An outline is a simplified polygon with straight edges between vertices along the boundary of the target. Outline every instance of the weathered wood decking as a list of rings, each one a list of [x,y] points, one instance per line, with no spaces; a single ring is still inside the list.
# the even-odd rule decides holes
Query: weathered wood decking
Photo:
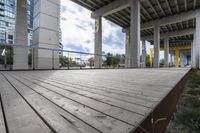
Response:
[[[1,104],[0,111],[0,133],[27,133],[47,133],[51,132],[66,133],[127,133],[134,130],[148,115],[156,106],[172,89],[189,70],[190,69],[121,69],[119,70],[103,70],[67,71],[63,70],[55,71],[25,71],[1,72],[0,77],[0,100]]]

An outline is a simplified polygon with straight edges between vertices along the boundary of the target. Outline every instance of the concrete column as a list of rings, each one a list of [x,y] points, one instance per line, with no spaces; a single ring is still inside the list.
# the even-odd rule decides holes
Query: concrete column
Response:
[[[125,54],[125,66],[126,68],[130,68],[130,30],[129,29],[125,29],[125,31],[124,31],[126,35],[125,44],[125,49],[126,47]]]
[[[179,56],[180,52],[179,54],[179,49],[176,49],[175,53],[176,55],[175,59],[176,67],[179,67]]]
[[[195,40],[196,45],[196,49],[197,51],[196,50],[197,54],[197,64],[196,62],[197,68],[200,68],[200,14],[196,19],[196,27],[195,36],[196,34],[195,38],[196,42]]]
[[[28,69],[28,47],[27,49],[28,44],[28,40],[27,23],[27,3],[24,3],[23,0],[17,0],[17,7],[16,18],[15,33],[14,44],[16,45],[25,46],[23,47],[14,47],[13,53],[14,51],[13,65],[13,69]]]
[[[185,58],[184,51],[181,51],[180,54],[180,66],[183,67],[185,66]]]
[[[187,66],[187,54],[185,52],[183,55],[183,63],[184,67],[183,65],[184,68],[186,64]]]
[[[173,66],[173,57],[171,52],[170,57],[170,66]]]
[[[59,40],[60,12],[60,0],[34,0],[34,7],[33,26],[33,40],[34,52],[34,68],[37,69],[58,69],[59,67],[59,52],[57,51],[43,49],[39,49],[38,47],[42,48],[55,49],[59,49]]]
[[[134,68],[136,68],[140,67],[140,0],[132,0],[130,6],[131,4],[131,18],[130,39],[130,66]]]
[[[145,68],[146,66],[146,47],[145,40],[142,40],[142,67]]]
[[[169,67],[169,37],[165,37],[164,42],[164,65],[165,67]]]
[[[194,45],[193,41],[194,43],[194,39],[191,43],[191,67],[194,68],[193,59],[194,61],[194,57],[193,54],[194,56],[193,52],[194,50],[193,49],[193,43]]]
[[[150,48],[150,67],[153,67],[153,48]]]
[[[95,49],[94,47],[95,51],[95,55],[96,53],[95,58],[95,68],[101,68],[102,66],[102,55],[101,57],[102,53],[102,19],[100,16],[99,18],[95,20]]]
[[[192,57],[191,56],[192,62],[192,68],[197,68],[196,61],[197,56],[196,53],[196,45],[195,40],[196,36],[194,33],[193,37],[194,35],[194,39],[192,43],[191,53]]]
[[[159,68],[160,66],[160,27],[158,23],[157,22],[154,26],[154,66],[155,68]]]

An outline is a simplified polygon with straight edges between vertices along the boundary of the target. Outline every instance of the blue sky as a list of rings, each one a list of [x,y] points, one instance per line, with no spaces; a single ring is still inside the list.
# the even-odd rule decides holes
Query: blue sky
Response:
[[[88,10],[80,6],[69,0],[61,0],[61,23],[62,37],[62,41],[65,50],[79,51],[82,52],[94,53],[94,21],[91,17],[91,12]],[[103,19],[102,23],[103,27],[103,41],[102,50],[106,53],[110,52],[114,54],[118,53],[119,54],[124,54],[125,52],[125,35],[126,34],[122,33],[122,28],[104,19]],[[147,53],[149,53],[149,49],[150,47],[149,43],[147,43]]]

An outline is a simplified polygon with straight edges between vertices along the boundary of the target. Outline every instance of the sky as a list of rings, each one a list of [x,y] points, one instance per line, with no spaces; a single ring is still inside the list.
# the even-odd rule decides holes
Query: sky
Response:
[[[91,11],[88,10],[80,6],[69,0],[61,0],[61,25],[62,37],[62,41],[64,48],[62,49],[66,50],[79,51],[79,52],[94,53],[94,25],[95,21],[91,17]],[[125,52],[125,35],[122,31],[122,28],[107,20],[103,19],[102,22],[102,26],[103,31],[102,36],[103,34],[102,42],[103,42],[102,46],[102,50],[105,54],[109,52],[115,54],[124,54]],[[149,48],[152,47],[148,42],[147,44],[147,52],[149,55]]]

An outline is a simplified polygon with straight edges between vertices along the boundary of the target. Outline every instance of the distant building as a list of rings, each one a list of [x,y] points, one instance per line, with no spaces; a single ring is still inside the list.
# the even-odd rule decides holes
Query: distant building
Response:
[[[15,20],[16,4],[16,0],[0,0],[0,44],[13,44],[14,42]],[[29,46],[32,45],[33,35],[33,4],[34,6],[33,0],[27,0],[27,21],[28,39],[28,44]],[[61,34],[61,29],[60,31],[60,40],[59,49],[63,49]],[[61,55],[64,53],[62,52],[58,53]]]
[[[3,44],[8,43],[13,44],[14,35],[14,31],[15,25],[14,27],[15,21],[15,0],[0,0],[0,44]]]
[[[16,0],[0,0],[0,44],[13,44],[14,42],[14,38],[15,24],[15,20],[16,4]],[[32,38],[33,20],[33,6],[30,5],[33,5],[33,0],[27,0],[27,21],[28,39],[28,44],[31,45],[32,43]]]

